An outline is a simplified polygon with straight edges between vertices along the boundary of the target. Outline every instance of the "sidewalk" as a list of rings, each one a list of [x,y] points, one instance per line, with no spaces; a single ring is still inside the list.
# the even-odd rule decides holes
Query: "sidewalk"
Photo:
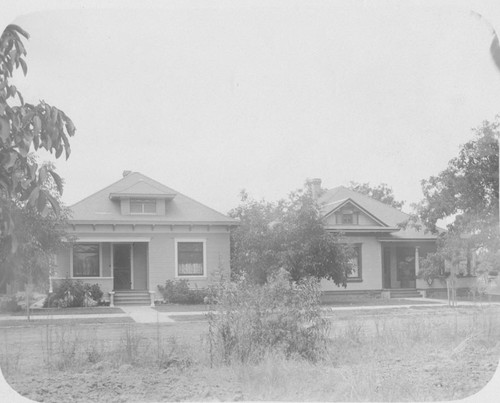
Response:
[[[87,319],[110,318],[131,318],[137,323],[175,323],[175,316],[200,316],[206,314],[208,311],[189,311],[167,312],[160,312],[155,309],[148,306],[120,306],[124,313],[106,314],[84,314],[62,315],[35,315],[31,318],[36,321],[43,320],[54,320],[63,319],[70,320]],[[439,307],[448,306],[448,301],[446,300],[423,298],[407,298],[408,301],[418,301],[418,304],[379,305],[361,306],[333,306],[323,307],[322,310],[326,312],[339,311],[349,311],[364,310],[369,311],[376,310],[399,309],[418,307]],[[482,306],[500,306],[500,302],[482,302],[458,301],[456,307],[471,306],[479,305]],[[26,321],[26,316],[0,316],[0,326],[3,321]]]
[[[137,323],[172,323],[176,321],[172,319],[169,316],[170,313],[160,312],[148,306],[121,306],[120,308],[128,315]]]

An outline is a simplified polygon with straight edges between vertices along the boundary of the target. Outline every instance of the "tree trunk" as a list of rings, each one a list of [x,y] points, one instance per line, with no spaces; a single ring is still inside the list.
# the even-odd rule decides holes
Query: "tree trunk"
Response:
[[[25,292],[26,306],[27,320],[30,321],[30,300],[29,296],[30,292],[30,285],[28,282],[25,286]]]
[[[32,281],[31,270],[29,271],[28,280],[26,286],[25,285],[26,300],[27,320],[30,321],[30,297],[32,286]]]

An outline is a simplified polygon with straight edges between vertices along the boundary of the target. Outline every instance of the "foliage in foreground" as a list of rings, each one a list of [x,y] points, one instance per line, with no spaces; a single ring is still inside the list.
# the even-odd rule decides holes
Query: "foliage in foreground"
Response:
[[[70,153],[69,137],[74,136],[75,130],[73,122],[63,111],[42,101],[37,104],[26,103],[17,88],[8,82],[20,66],[25,76],[27,74],[26,53],[22,38],[29,39],[29,34],[17,25],[7,25],[0,38],[0,244],[8,243],[14,251],[17,245],[14,231],[15,223],[11,213],[11,205],[14,200],[24,202],[44,216],[52,209],[57,215],[60,207],[58,201],[44,186],[49,175],[57,183],[58,193],[62,193],[62,181],[52,168],[39,167],[35,160],[29,157],[32,148],[36,151],[44,149],[58,158],[63,154],[68,158]]]
[[[253,281],[261,284],[266,282],[268,277],[282,269],[286,270],[294,281],[307,277],[332,280],[336,285],[346,286],[346,277],[352,270],[350,259],[353,253],[352,249],[341,243],[340,237],[326,231],[322,219],[322,214],[309,188],[290,193],[288,199],[283,199],[275,203],[253,200],[243,191],[241,205],[229,212],[230,217],[239,219],[240,225],[231,230],[231,271],[236,277],[243,274]]]
[[[323,356],[326,348],[329,329],[329,322],[321,315],[319,282],[312,278],[305,278],[296,283],[291,281],[287,272],[283,270],[270,278],[265,285],[257,285],[243,277],[234,282],[222,281],[212,288],[211,307],[208,315],[209,327],[209,350],[211,362],[228,364],[233,361],[240,362],[258,362],[269,353],[282,353],[287,358],[297,356],[315,362]]]
[[[47,279],[53,266],[53,257],[56,252],[68,246],[62,239],[67,235],[65,228],[69,214],[69,210],[63,207],[58,215],[51,211],[46,215],[42,215],[30,206],[18,201],[11,204],[11,215],[15,223],[14,234],[19,244],[14,253],[8,243],[0,242],[0,286],[7,284],[32,284],[46,287]],[[47,191],[57,199],[53,184],[48,180],[46,185]]]
[[[211,367],[206,344],[202,345],[198,336],[206,327],[204,323],[159,324],[146,327],[140,324],[128,324],[110,333],[110,327],[56,324],[4,329],[3,342],[0,346],[0,365],[7,380],[19,393],[35,401],[66,401],[69,395],[76,401],[113,401],[125,399],[129,401],[279,401],[438,401],[459,400],[476,392],[488,382],[497,367],[500,350],[500,319],[498,307],[477,305],[451,312],[443,307],[435,308],[432,314],[422,311],[383,315],[379,314],[360,315],[338,312],[332,319],[335,324],[324,360],[314,363],[296,357],[286,358],[281,352],[270,352],[259,363],[240,363]]]
[[[182,279],[180,280],[167,280],[164,286],[158,284],[158,289],[162,295],[164,302],[168,303],[187,304],[203,304],[208,291],[196,288],[190,288],[188,280]]]
[[[81,307],[98,304],[100,303],[103,296],[103,293],[98,284],[91,285],[86,283],[85,284],[80,280],[72,280],[68,278],[56,283],[52,294],[47,297],[44,302],[44,307],[58,307],[62,308],[77,307]]]

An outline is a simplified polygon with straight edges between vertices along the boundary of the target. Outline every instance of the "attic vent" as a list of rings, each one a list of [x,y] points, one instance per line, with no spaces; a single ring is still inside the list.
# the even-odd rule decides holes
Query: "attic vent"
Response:
[[[125,170],[125,172],[124,170],[122,174],[123,176],[124,177],[125,177],[132,173],[133,172],[129,170]]]

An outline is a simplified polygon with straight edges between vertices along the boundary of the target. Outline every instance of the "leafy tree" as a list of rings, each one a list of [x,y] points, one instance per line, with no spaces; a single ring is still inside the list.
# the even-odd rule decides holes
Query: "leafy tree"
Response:
[[[14,226],[15,210],[22,207],[17,202],[24,202],[31,208],[46,216],[49,212],[49,205],[57,215],[60,207],[56,198],[43,187],[49,175],[55,182],[59,192],[62,192],[62,180],[51,167],[40,167],[33,158],[29,157],[30,150],[46,149],[58,158],[64,153],[67,159],[71,152],[68,138],[74,135],[75,128],[70,118],[61,110],[42,101],[36,104],[25,103],[21,94],[14,85],[10,85],[9,80],[13,75],[14,71],[20,67],[25,75],[27,74],[26,53],[22,38],[29,38],[29,34],[17,25],[8,25],[0,37],[0,242],[5,249],[5,243],[11,243],[10,247],[14,250],[16,246]]]
[[[335,284],[346,286],[346,275],[350,273],[351,267],[349,262],[353,252],[350,248],[340,243],[339,236],[328,233],[323,226],[321,214],[309,190],[300,190],[291,193],[288,198],[274,203],[251,200],[246,192],[242,192],[242,203],[228,214],[240,220],[240,225],[231,232],[231,267],[235,275],[246,274],[258,283],[266,283],[268,276],[284,268],[295,282],[306,277],[332,280]]]
[[[500,116],[492,122],[486,121],[480,126],[474,130],[474,139],[462,146],[458,156],[449,161],[448,167],[437,175],[422,181],[424,199],[418,207],[419,215],[428,228],[435,232],[437,231],[436,222],[442,219],[453,219],[447,230],[453,234],[466,234],[470,236],[470,242],[477,247],[483,247],[498,249],[499,245],[498,229],[499,215],[499,154]]]
[[[67,234],[65,230],[70,211],[61,205],[58,214],[51,208],[46,214],[41,214],[35,206],[31,206],[28,201],[13,200],[9,206],[11,217],[15,224],[13,231],[13,239],[17,239],[18,245],[13,251],[9,242],[0,242],[0,288],[6,283],[23,284],[26,292],[26,297],[29,320],[29,299],[33,285],[39,285],[45,283],[53,267],[53,255],[58,251],[68,245],[64,241]],[[52,177],[48,177],[42,187],[43,191],[49,194],[60,204],[55,182]],[[41,169],[51,169],[51,164],[44,164]]]
[[[397,201],[394,196],[392,188],[387,185],[388,184],[383,183],[377,186],[371,186],[370,183],[359,183],[351,181],[349,185],[349,189],[368,196],[374,199],[378,200],[395,208],[401,209],[404,204],[404,201]]]
[[[456,268],[461,260],[467,260],[467,274],[471,274],[472,254],[480,250],[485,262],[494,261],[500,247],[499,226],[499,153],[500,118],[496,117],[493,122],[486,121],[480,126],[474,129],[474,138],[462,146],[458,156],[449,161],[448,167],[437,175],[422,181],[424,198],[417,206],[417,215],[427,228],[436,233],[440,232],[437,226],[438,219],[451,222],[447,227],[448,231],[440,234],[437,252],[423,261],[423,270],[421,276],[427,277],[428,281],[443,274],[444,260],[448,261]],[[484,262],[483,267],[489,267]]]

